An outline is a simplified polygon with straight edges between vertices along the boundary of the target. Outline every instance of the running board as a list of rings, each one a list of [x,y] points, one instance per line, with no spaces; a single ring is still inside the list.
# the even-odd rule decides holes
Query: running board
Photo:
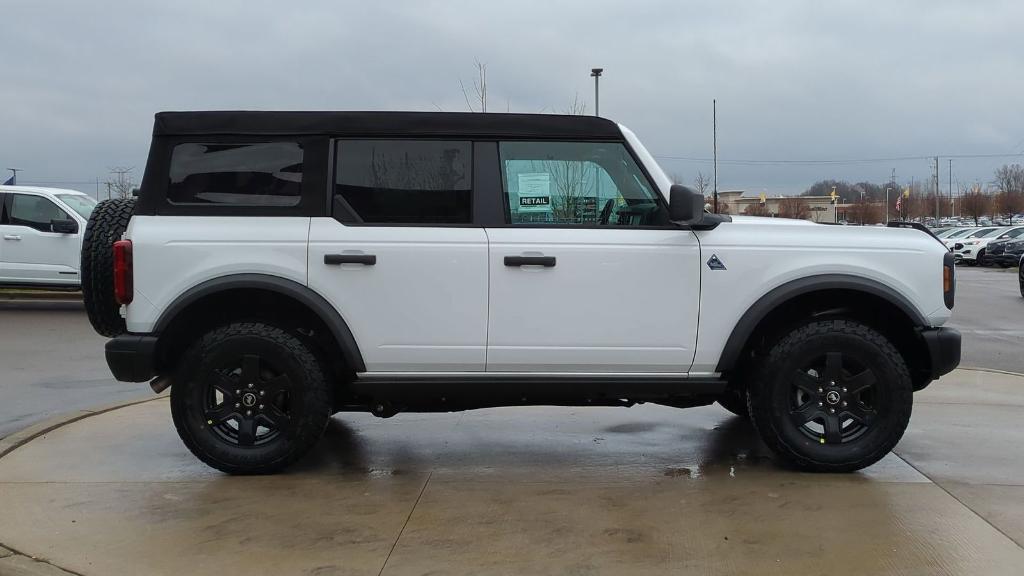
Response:
[[[629,405],[639,402],[677,403],[697,397],[714,397],[724,392],[727,384],[722,378],[704,377],[695,378],[676,375],[623,375],[590,374],[586,375],[536,374],[469,375],[433,374],[399,375],[395,373],[381,374],[359,374],[347,387],[352,395],[370,400],[377,404],[391,404],[403,410],[461,410],[480,407],[527,405]]]

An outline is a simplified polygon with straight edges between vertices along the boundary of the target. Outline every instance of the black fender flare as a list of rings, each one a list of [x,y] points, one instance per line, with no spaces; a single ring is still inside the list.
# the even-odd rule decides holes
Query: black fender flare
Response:
[[[777,307],[796,297],[813,292],[832,290],[849,290],[861,292],[882,298],[894,305],[910,318],[916,326],[928,326],[927,320],[911,303],[907,298],[892,288],[875,280],[858,276],[842,274],[823,274],[796,279],[776,287],[757,300],[740,318],[734,327],[724,347],[715,371],[722,373],[733,370],[750,336],[766,316]]]
[[[260,289],[278,293],[291,298],[308,307],[324,321],[339,344],[344,360],[356,372],[366,372],[365,364],[350,328],[336,309],[322,296],[308,287],[295,281],[271,275],[254,273],[244,273],[224,276],[205,281],[187,290],[176,298],[163,312],[155,324],[153,332],[157,334],[163,333],[178,315],[190,305],[202,298],[221,292],[234,289]]]

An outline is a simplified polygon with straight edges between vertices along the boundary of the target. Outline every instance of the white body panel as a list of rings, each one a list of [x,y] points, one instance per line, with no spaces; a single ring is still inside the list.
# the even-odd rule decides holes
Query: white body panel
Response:
[[[40,196],[54,203],[78,224],[79,231],[73,235],[41,231],[27,226],[0,224],[0,284],[35,284],[57,286],[76,286],[81,282],[79,273],[81,248],[86,221],[75,211],[58,198],[57,194],[84,195],[78,192],[70,190],[14,186],[1,186],[0,193]]]
[[[687,372],[693,359],[699,302],[699,249],[694,234],[687,230],[527,228],[489,228],[491,280],[487,362],[487,371],[512,372]],[[555,267],[505,267],[504,256],[556,256]]]
[[[134,301],[127,309],[126,323],[129,332],[150,332],[161,314],[179,296],[189,289],[207,280],[234,274],[249,273],[265,274],[292,280],[303,285],[307,284],[306,269],[307,240],[310,218],[298,217],[133,216],[125,236],[133,242],[134,276]]]
[[[484,371],[487,337],[487,236],[482,228],[462,227],[421,227],[345,226],[331,218],[313,218],[310,231],[309,260],[309,286],[322,295],[339,311],[353,333],[368,371]],[[345,253],[374,254],[378,260],[372,267],[358,264],[324,265],[324,255]]]
[[[749,217],[734,217],[734,222],[722,224],[713,230],[699,232],[702,262],[706,262],[713,254],[718,256],[727,270],[704,271],[701,289],[702,315],[698,337],[698,348],[692,371],[714,371],[729,335],[744,312],[762,296],[773,289],[792,280],[822,274],[845,274],[873,280],[904,296],[932,326],[942,325],[952,314],[944,305],[942,290],[942,269],[944,250],[940,242],[917,230],[874,227],[830,226],[795,220]]]

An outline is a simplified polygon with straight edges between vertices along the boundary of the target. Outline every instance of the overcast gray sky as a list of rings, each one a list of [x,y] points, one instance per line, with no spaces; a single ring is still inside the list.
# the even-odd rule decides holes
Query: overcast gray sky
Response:
[[[154,111],[200,109],[466,110],[459,79],[471,86],[475,59],[488,64],[490,111],[538,112],[564,111],[577,93],[593,111],[592,67],[605,67],[601,85],[601,114],[630,126],[669,171],[691,182],[698,169],[710,174],[710,162],[668,158],[711,158],[711,101],[719,100],[719,189],[796,193],[820,178],[884,181],[895,167],[899,181],[930,176],[930,159],[834,164],[734,163],[730,160],[840,160],[940,155],[942,189],[947,186],[947,154],[1018,154],[1014,157],[953,160],[955,179],[988,182],[998,164],[1021,161],[1024,150],[1024,1],[764,1],[760,2],[610,1],[313,1],[273,2],[232,0],[108,1],[4,0],[0,7],[0,168],[21,167],[20,183],[51,183],[91,191],[112,166],[133,166],[136,181],[142,178]]]

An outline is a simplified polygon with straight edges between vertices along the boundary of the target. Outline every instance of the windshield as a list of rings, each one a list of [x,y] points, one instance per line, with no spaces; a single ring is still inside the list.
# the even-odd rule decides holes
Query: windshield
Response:
[[[972,231],[977,230],[973,228],[968,228],[966,229],[962,229],[958,230],[946,236],[946,238],[956,238],[961,237]]]
[[[978,231],[971,235],[967,238],[982,238],[990,236],[997,233],[1001,230],[997,228],[991,228]]]
[[[952,237],[956,234],[965,232],[965,230],[958,228],[953,228],[944,230],[936,234],[936,237],[941,238]]]
[[[95,207],[97,203],[93,198],[85,195],[73,194],[58,194],[57,197],[68,206],[80,215],[87,220]]]

